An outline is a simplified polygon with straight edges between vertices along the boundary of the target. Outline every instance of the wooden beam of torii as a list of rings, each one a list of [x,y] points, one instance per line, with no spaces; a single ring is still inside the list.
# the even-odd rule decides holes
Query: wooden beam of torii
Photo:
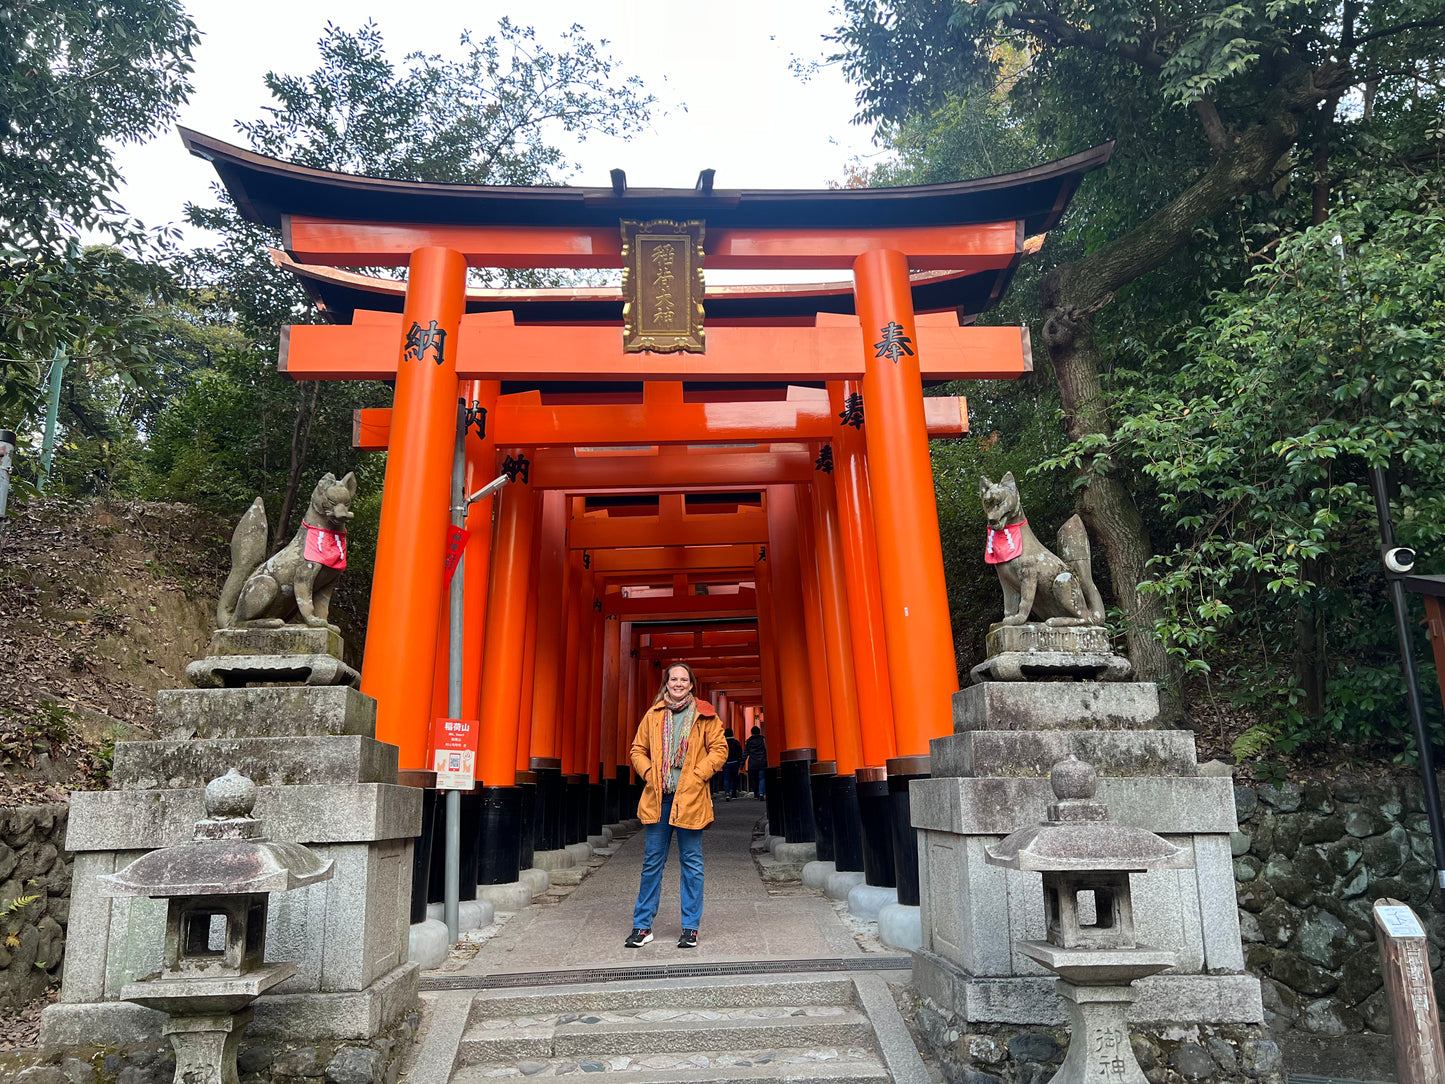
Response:
[[[609,594],[602,598],[603,613],[636,620],[666,620],[696,618],[731,618],[745,620],[756,620],[756,592],[752,589],[746,589],[735,594],[673,596],[653,596],[637,598],[627,598],[617,594]]]
[[[542,404],[535,392],[500,397],[487,419],[488,438],[499,447],[579,446],[595,447],[736,442],[759,443],[830,441],[837,421],[826,398],[732,403],[692,403],[678,399],[629,404]],[[967,404],[963,396],[924,397],[925,420],[930,438],[955,437],[968,433]],[[390,441],[391,408],[361,408],[353,413],[353,446],[361,450],[384,450]]]
[[[668,514],[612,518],[604,516],[588,515],[571,519],[567,531],[568,549],[595,551],[668,546],[766,544],[769,538],[766,513],[759,509],[745,509],[737,512],[724,514]]]
[[[775,445],[769,450],[746,451],[711,449],[705,454],[669,455],[616,455],[578,456],[572,448],[543,448],[532,455],[529,482],[537,489],[556,489],[571,492],[604,489],[613,494],[637,495],[671,492],[695,492],[711,489],[733,490],[777,484],[806,484],[812,480],[815,469],[815,455],[802,445]]]
[[[415,249],[437,245],[463,253],[470,267],[505,267],[614,268],[622,266],[622,238],[617,226],[470,225],[349,222],[292,214],[282,217],[283,248],[299,263],[346,267],[405,266]],[[979,272],[1007,268],[1017,261],[1025,246],[1024,222],[1011,220],[998,223],[858,229],[819,228],[709,227],[703,242],[708,268],[789,269],[850,268],[861,252],[881,248],[908,252],[914,269]]]
[[[624,353],[620,327],[608,325],[514,325],[511,312],[471,313],[461,316],[454,356],[457,379],[635,381],[719,380],[799,383],[863,378],[865,365],[859,346],[863,333],[857,317],[818,313],[816,326],[708,326],[705,353]],[[403,330],[402,316],[358,309],[350,325],[291,325],[283,328],[278,367],[295,379],[336,379],[393,380],[397,374]],[[1028,327],[960,326],[955,312],[917,315],[916,350],[924,382],[960,379],[1011,379],[1033,370]]]

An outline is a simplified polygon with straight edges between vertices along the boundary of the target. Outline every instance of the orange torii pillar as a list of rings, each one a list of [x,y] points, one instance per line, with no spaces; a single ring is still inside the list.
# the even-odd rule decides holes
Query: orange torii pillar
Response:
[[[481,693],[481,736],[477,770],[482,782],[484,828],[480,850],[478,883],[482,885],[508,885],[519,880],[523,794],[516,785],[518,719],[522,695],[521,678],[527,607],[526,596],[532,558],[535,504],[532,489],[519,478],[501,491],[495,523],[491,584],[488,599],[486,636]]]
[[[848,613],[860,714],[862,749],[861,767],[884,769],[888,761],[897,755],[871,500],[868,485],[866,449],[859,416],[856,425],[848,423],[850,400],[862,403],[862,381],[839,381],[829,383],[830,404],[836,409],[833,445],[835,470],[833,475],[847,587]]]
[[[566,617],[564,609],[566,566],[566,495],[559,491],[546,491],[541,495],[540,546],[538,555],[537,612],[533,685],[526,693],[532,697],[532,754],[530,765],[537,778],[537,813],[534,820],[535,852],[556,852],[566,847],[564,817],[565,795],[558,729]],[[546,860],[554,865],[562,859],[550,857]]]
[[[364,654],[361,690],[377,700],[376,738],[399,746],[399,766],[405,770],[427,770],[426,762],[446,538],[449,519],[451,464],[455,442],[458,390],[455,362],[459,324],[464,306],[466,263],[462,254],[439,246],[416,249],[410,261],[403,327],[394,397],[390,451],[387,463],[368,619],[373,649]]]
[[[816,835],[809,785],[810,765],[817,759],[812,687],[803,596],[801,588],[802,571],[799,556],[799,533],[796,497],[791,486],[768,486],[765,499],[768,524],[775,645],[785,745],[777,759],[783,833],[788,843],[814,842]]]
[[[522,649],[521,680],[517,722],[516,779],[522,795],[522,816],[519,862],[523,870],[534,867],[536,840],[539,836],[537,792],[537,776],[531,766],[532,744],[532,690],[534,680],[539,562],[536,557],[538,545],[537,532],[534,528],[532,556],[526,596],[526,616]],[[533,493],[534,525],[537,521],[542,493]]]
[[[929,742],[952,731],[952,697],[959,687],[939,535],[936,502],[925,421],[915,327],[906,256],[899,251],[877,250],[861,254],[854,263],[856,307],[862,324],[865,365],[863,393],[870,493],[875,506],[887,512],[874,518],[898,757],[886,766],[892,784],[899,902],[917,906],[917,844],[908,809],[906,780],[927,775]]]
[[[830,669],[833,664],[828,655],[830,646],[825,637],[822,592],[815,534],[812,487],[795,486],[799,546],[800,576],[810,666],[816,754],[809,766],[809,799],[814,819],[814,837],[819,861],[833,861],[831,802],[831,782],[837,771],[834,735],[835,722]],[[815,465],[814,479],[824,475]]]
[[[622,623],[616,614],[608,614],[604,621],[602,643],[602,676],[600,706],[600,750],[599,759],[600,781],[603,789],[604,821],[608,824],[617,824],[621,821],[619,787],[623,780],[618,771],[619,704],[622,672],[621,645]]]
[[[759,657],[764,712],[762,721],[755,719],[750,721],[748,737],[753,725],[757,725],[769,746],[769,768],[756,780],[749,778],[756,798],[760,789],[765,790],[770,778],[775,787],[773,798],[767,809],[770,835],[783,835],[781,804],[776,800],[778,795],[775,763],[778,753],[785,744],[785,733],[782,725],[776,643],[777,638],[772,591],[772,562],[767,559],[767,547],[761,547],[759,559],[755,564],[754,575],[759,635]],[[765,724],[768,717],[776,721],[770,730]]]
[[[872,874],[880,862],[869,863],[864,820],[859,801],[861,785],[857,775],[862,764],[862,740],[841,535],[834,476],[821,472],[814,477],[812,509],[823,604],[824,633],[828,646],[829,678],[833,702],[836,772],[832,779],[813,779],[814,787],[824,786],[826,805],[834,838],[832,859],[838,871]]]
[[[562,697],[557,715],[557,738],[565,784],[564,836],[567,846],[585,841],[587,778],[582,769],[577,740],[577,700],[579,685],[585,684],[581,646],[583,641],[583,553],[572,551],[567,553],[567,573],[564,587],[565,635],[561,680]]]

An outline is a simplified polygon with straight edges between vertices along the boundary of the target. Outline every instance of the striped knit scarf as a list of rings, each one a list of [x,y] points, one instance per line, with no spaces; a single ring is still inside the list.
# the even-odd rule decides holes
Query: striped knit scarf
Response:
[[[686,755],[692,727],[697,715],[696,702],[690,695],[685,704],[674,707],[664,704],[664,715],[662,727],[663,752],[667,759],[667,789],[671,790],[672,772],[680,768]]]

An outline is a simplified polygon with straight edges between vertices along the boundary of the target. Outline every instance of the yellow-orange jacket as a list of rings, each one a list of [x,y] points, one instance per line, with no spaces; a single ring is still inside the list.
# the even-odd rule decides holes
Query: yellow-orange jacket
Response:
[[[723,765],[727,756],[727,746],[720,720],[710,702],[695,697],[697,711],[680,771],[678,787],[674,797],[670,821],[673,826],[691,829],[705,828],[713,822],[714,814],[708,781]],[[653,772],[653,757],[664,757],[662,730],[665,707],[660,697],[641,719],[631,750],[631,763],[645,785],[637,809],[638,819],[646,824],[657,823],[661,818],[664,766]]]

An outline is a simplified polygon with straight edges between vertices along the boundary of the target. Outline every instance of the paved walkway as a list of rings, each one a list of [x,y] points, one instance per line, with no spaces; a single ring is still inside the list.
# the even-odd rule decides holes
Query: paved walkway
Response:
[[[681,929],[678,861],[675,841],[664,873],[661,903],[654,925],[655,941],[639,950],[622,946],[630,929],[644,850],[644,832],[637,832],[557,906],[533,906],[517,914],[465,967],[449,974],[473,976],[620,967],[628,968],[701,963],[831,959],[865,954],[829,900],[811,894],[770,897],[749,850],[755,827],[764,815],[764,804],[745,797],[729,802],[717,798],[715,824],[704,833],[705,901],[699,947],[688,951],[675,948]]]

